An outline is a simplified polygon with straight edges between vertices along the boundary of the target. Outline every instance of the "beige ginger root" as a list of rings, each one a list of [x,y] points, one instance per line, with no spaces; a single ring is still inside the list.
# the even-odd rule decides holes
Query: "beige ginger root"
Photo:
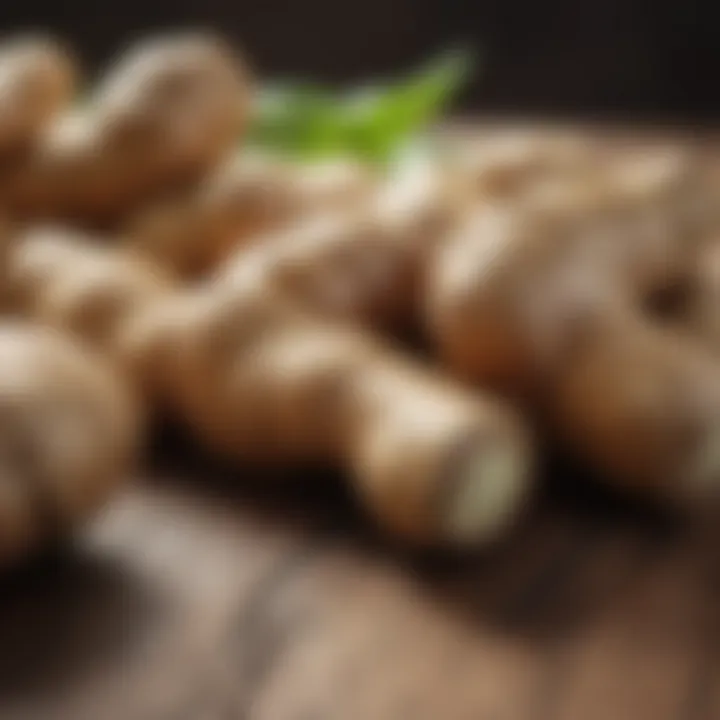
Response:
[[[183,276],[196,277],[219,266],[233,253],[279,235],[293,236],[301,224],[327,214],[333,217],[332,228],[323,220],[316,224],[321,252],[340,253],[350,244],[363,248],[356,236],[379,238],[371,244],[377,252],[398,254],[399,245],[405,243],[404,258],[408,256],[411,241],[424,254],[427,243],[441,237],[463,201],[489,193],[513,193],[540,177],[559,173],[565,175],[587,165],[588,149],[569,139],[511,135],[492,145],[492,152],[452,152],[446,160],[404,162],[388,176],[345,158],[304,164],[246,151],[233,156],[187,195],[174,198],[133,218],[126,234],[131,245]],[[309,239],[314,231],[305,229],[301,234]],[[338,239],[327,239],[330,232]]]
[[[635,167],[628,177],[623,170],[613,186],[541,201],[527,207],[482,208],[438,252],[427,299],[428,324],[444,362],[459,375],[471,381],[533,398],[569,443],[626,488],[684,501],[701,502],[714,494],[720,470],[714,449],[720,426],[720,375],[709,355],[665,329],[655,325],[643,311],[643,296],[685,274],[692,261],[698,231],[692,192],[684,197],[685,180],[672,173],[659,182],[666,170],[649,173],[641,183]]]
[[[151,207],[130,221],[126,234],[130,245],[182,277],[196,278],[219,266],[231,253],[265,233],[289,226],[323,211],[338,210],[349,212],[361,205],[374,186],[374,174],[361,164],[347,160],[335,160],[306,164],[298,164],[259,154],[243,151],[231,157],[185,195]]]
[[[46,126],[71,99],[76,86],[76,70],[74,60],[62,46],[50,38],[35,36],[24,36],[0,42],[0,168],[4,173],[30,149]]]
[[[325,317],[344,322],[359,323],[389,331],[402,331],[412,326],[418,318],[425,270],[425,259],[461,215],[469,200],[463,186],[434,168],[425,167],[387,180],[364,203],[311,214],[296,223],[257,235],[241,243],[213,277],[213,283],[236,283],[236,275],[246,275],[248,267],[263,278],[263,283]]]
[[[70,531],[97,510],[127,476],[138,447],[140,437],[138,408],[129,389],[117,374],[97,357],[63,335],[50,329],[7,320],[0,324],[0,460],[0,566],[5,566],[44,544]]]
[[[523,424],[504,403],[471,395],[444,378],[421,368],[362,332],[327,321],[303,311],[293,299],[265,284],[253,270],[191,291],[169,293],[150,265],[129,257],[125,250],[69,240],[51,229],[28,231],[16,238],[8,266],[16,310],[101,342],[149,391],[161,394],[212,449],[243,459],[326,462],[348,470],[367,509],[389,533],[416,543],[484,544],[502,536],[527,499],[532,454]],[[117,281],[109,281],[112,266],[119,268]],[[92,307],[111,308],[96,315]]]
[[[685,303],[671,319],[692,336],[696,338],[715,353],[720,347],[720,244],[713,236],[698,255],[696,267],[688,284]]]
[[[7,184],[6,199],[9,209],[22,218],[52,218],[97,223],[115,223],[154,198],[198,181],[239,138],[248,116],[249,84],[244,65],[222,41],[211,35],[192,33],[146,40],[131,48],[114,66],[85,105],[65,114],[50,126]]]
[[[651,322],[642,309],[647,296],[683,279],[692,267],[702,215],[701,194],[694,180],[692,158],[684,154],[642,153],[636,156],[623,154],[594,175],[582,163],[562,165],[538,181],[543,164],[528,154],[532,172],[523,178],[521,163],[512,155],[512,173],[503,175],[488,163],[489,180],[476,176],[473,187],[482,189],[483,204],[456,235],[447,232],[467,209],[467,196],[434,175],[392,190],[369,213],[333,214],[267,236],[233,258],[214,283],[241,286],[248,275],[321,315],[387,328],[422,315],[445,362],[460,376],[551,409],[561,432],[622,484],[661,494],[692,494],[689,466],[697,467],[715,431],[716,371],[700,350],[687,347]],[[614,393],[605,391],[607,406],[601,415],[584,384],[591,381],[602,387],[617,373],[625,375]],[[644,382],[653,398],[639,401],[632,392],[644,363],[649,365]],[[681,439],[687,425],[697,426],[692,440]],[[505,177],[494,203],[498,176]],[[517,197],[508,195],[508,177]],[[639,402],[649,402],[652,409],[641,410]]]

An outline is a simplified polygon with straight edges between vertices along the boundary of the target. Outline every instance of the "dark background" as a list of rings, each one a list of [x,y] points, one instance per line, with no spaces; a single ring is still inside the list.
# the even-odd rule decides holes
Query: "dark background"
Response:
[[[714,21],[712,3],[641,3],[636,0],[550,0],[546,2],[527,0],[183,0],[128,0],[109,3],[99,0],[0,0],[0,22],[3,30],[38,28],[57,30],[73,42],[89,65],[96,67],[109,58],[121,44],[141,33],[159,29],[200,25],[219,29],[243,45],[259,72],[266,75],[308,75],[319,79],[348,81],[409,67],[436,51],[456,42],[471,44],[484,51],[485,65],[461,101],[464,107],[545,115],[598,115],[713,120],[720,115],[717,38],[720,25]]]

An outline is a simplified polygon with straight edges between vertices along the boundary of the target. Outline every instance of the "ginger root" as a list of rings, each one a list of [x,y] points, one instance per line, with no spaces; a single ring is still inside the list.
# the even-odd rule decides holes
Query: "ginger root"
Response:
[[[0,427],[0,565],[6,565],[70,530],[97,510],[127,476],[139,445],[139,410],[130,390],[119,376],[95,355],[54,330],[6,320],[0,326]]]
[[[7,171],[7,164],[16,162],[30,149],[46,126],[70,100],[74,92],[76,83],[76,70],[74,60],[62,45],[49,38],[38,36],[25,36],[6,41],[0,45],[0,160],[3,172]]]
[[[290,226],[322,211],[335,210],[351,211],[362,203],[373,187],[374,175],[360,164],[345,159],[303,165],[282,161],[277,158],[241,152],[226,161],[187,194],[152,207],[131,220],[125,232],[128,244],[182,277],[198,277],[217,267],[233,252],[266,233]]]
[[[392,185],[354,215],[342,211],[310,219],[299,226],[264,235],[231,259],[212,282],[229,288],[255,282],[323,317],[393,330],[412,320],[423,322],[445,365],[459,377],[530,403],[554,420],[557,430],[620,484],[660,494],[685,494],[683,474],[701,454],[714,425],[715,370],[698,348],[681,347],[645,313],[644,303],[651,294],[682,281],[694,266],[695,251],[700,245],[704,189],[696,182],[694,157],[683,152],[574,156],[556,166],[531,145],[523,159],[511,153],[483,166],[489,177],[438,172],[410,175],[408,183]],[[648,363],[649,347],[664,357],[648,367],[645,384],[651,386],[656,413],[645,416],[627,385],[618,383],[616,394],[606,390],[603,422],[590,392],[579,392],[587,376],[602,384],[601,372],[622,373],[631,387],[636,381],[640,359]],[[678,437],[692,422],[698,425],[694,441],[670,443],[657,438]],[[693,383],[706,390],[707,404],[694,404]],[[684,407],[675,388],[688,386]],[[626,438],[637,438],[633,452],[628,451]],[[620,368],[602,359],[613,357]]]
[[[213,281],[193,290],[168,292],[148,263],[129,259],[123,247],[102,247],[95,243],[72,242],[48,231],[27,230],[14,240],[8,276],[16,311],[94,339],[113,354],[148,392],[170,404],[210,448],[242,460],[325,463],[347,470],[365,507],[389,533],[416,543],[482,544],[502,537],[526,501],[531,478],[532,452],[524,424],[505,403],[469,394],[443,377],[417,365],[361,331],[312,315],[294,298],[273,287],[251,270]],[[91,307],[113,307],[98,323]],[[116,282],[107,279],[112,266],[119,268]],[[87,272],[84,267],[107,268],[107,272]]]
[[[685,165],[667,174],[659,163],[652,172],[649,165],[621,168],[605,185],[528,202],[525,208],[510,204],[482,208],[436,253],[426,306],[429,330],[447,367],[463,378],[533,402],[568,442],[624,488],[679,500],[700,502],[712,494],[720,473],[720,463],[710,451],[720,420],[720,376],[711,358],[691,343],[681,342],[673,332],[653,324],[643,308],[644,296],[686,274],[701,236],[694,194],[686,183]]]
[[[61,116],[46,131],[8,182],[6,202],[10,211],[22,218],[66,219],[86,223],[111,223],[120,221],[146,203],[173,190],[197,182],[239,138],[248,116],[249,84],[243,64],[223,42],[208,34],[181,34],[141,42],[119,60],[85,105]]]

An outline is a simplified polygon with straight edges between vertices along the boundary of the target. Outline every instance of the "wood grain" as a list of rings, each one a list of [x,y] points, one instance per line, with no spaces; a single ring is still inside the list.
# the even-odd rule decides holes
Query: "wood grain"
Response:
[[[278,489],[268,481],[253,483],[246,474],[199,472],[200,466],[165,470],[136,484],[68,551],[3,580],[0,596],[0,716],[5,720],[382,720],[413,719],[606,720],[708,719],[719,717],[718,580],[716,544],[711,535],[614,504],[567,496],[545,501],[512,541],[492,555],[468,558],[418,557],[393,551],[366,527],[340,492],[311,478],[293,478],[294,486]]]

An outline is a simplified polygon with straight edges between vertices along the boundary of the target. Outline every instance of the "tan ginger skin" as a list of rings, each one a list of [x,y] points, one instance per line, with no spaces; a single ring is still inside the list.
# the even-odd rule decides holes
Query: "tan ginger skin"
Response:
[[[615,294],[626,296],[623,305],[641,307],[644,300],[658,289],[683,280],[694,269],[696,252],[690,245],[700,246],[698,231],[691,230],[691,191],[686,156],[636,158],[614,169],[614,174],[600,181],[548,184],[515,202],[488,200],[466,216],[462,225],[441,244],[430,259],[434,267],[428,287],[430,298],[425,301],[430,323],[457,370],[467,365],[469,376],[480,363],[488,380],[512,390],[524,387],[526,377],[533,386],[539,371],[530,369],[544,363],[553,366],[552,344],[567,344],[568,332],[587,331],[589,319],[603,315],[605,306]],[[460,329],[471,318],[485,330],[463,337]],[[525,307],[523,327],[518,330],[515,306]]]
[[[329,210],[351,211],[362,204],[369,195],[376,181],[375,174],[361,164],[350,160],[331,160],[307,164],[299,164],[264,155],[242,151],[232,156],[186,194],[149,208],[130,220],[125,231],[129,244],[183,277],[196,278],[219,266],[232,252],[265,233],[296,224],[304,218]]]
[[[294,235],[299,224],[326,214],[336,217],[331,229],[326,221],[315,224],[319,236],[338,235],[338,240],[317,240],[329,254],[352,243],[364,247],[363,243],[355,243],[355,235],[388,237],[372,244],[381,254],[390,242],[390,232],[403,235],[393,242],[395,254],[399,243],[412,241],[416,234],[429,240],[441,236],[468,196],[488,192],[495,194],[517,193],[519,187],[544,174],[574,172],[588,154],[588,148],[566,138],[522,137],[518,140],[514,134],[493,146],[489,158],[487,151],[454,154],[447,165],[415,163],[388,178],[356,162],[343,159],[304,164],[246,151],[236,154],[185,195],[152,207],[131,220],[125,232],[129,244],[184,277],[198,277],[214,269],[239,250],[280,234]],[[311,237],[314,232],[303,230],[304,237]]]
[[[669,319],[675,327],[700,341],[711,351],[716,353],[720,348],[720,202],[707,203],[706,221],[701,249],[694,258],[694,265],[683,288],[684,292],[680,294],[680,301],[672,307]],[[709,170],[709,183],[716,193],[720,192],[720,164],[717,152],[709,152],[707,159]]]
[[[720,350],[720,244],[716,233],[708,241],[698,258],[697,264],[683,304],[671,319],[681,328],[700,341],[713,352]]]
[[[199,180],[239,140],[249,112],[249,81],[244,65],[222,41],[211,35],[189,32],[140,42],[121,57],[85,104],[59,117],[41,136],[29,156],[6,182],[4,192],[9,210],[21,218],[65,219],[87,223],[117,223],[149,201]]]
[[[317,214],[288,227],[244,239],[220,275],[231,278],[235,264],[241,269],[251,262],[261,265],[270,282],[312,307],[343,320],[360,320],[374,327],[395,330],[420,321],[433,258],[439,247],[445,247],[455,228],[477,206],[504,205],[510,218],[514,207],[524,204],[563,204],[577,214],[583,211],[582,204],[612,202],[612,209],[595,230],[603,238],[586,246],[599,263],[613,261],[616,272],[627,272],[633,285],[650,289],[676,281],[689,271],[694,253],[688,251],[682,233],[672,228],[671,215],[677,224],[683,218],[671,208],[689,205],[680,195],[687,198],[685,156],[639,157],[619,175],[601,181],[597,176],[597,159],[590,149],[577,150],[575,143],[557,148],[558,139],[548,147],[543,143],[501,146],[488,158],[464,158],[464,168],[428,165],[388,179],[362,206]],[[534,260],[521,251],[518,260],[532,272]],[[537,243],[536,253],[543,252],[548,243]],[[621,231],[614,234],[610,223],[619,224]],[[566,265],[570,271],[578,262],[573,260]]]
[[[127,475],[138,452],[141,437],[139,409],[130,388],[107,363],[57,332],[5,319],[0,325],[0,422],[2,426],[0,445],[0,567],[11,565],[72,531],[101,507]],[[34,35],[14,38],[0,44],[0,183],[4,205],[6,185],[58,114],[72,99],[78,78],[74,60],[62,45],[47,37]],[[2,260],[0,290],[4,295],[8,235],[4,219],[0,240]]]
[[[425,369],[362,332],[312,315],[285,294],[265,285],[263,275],[253,272],[191,291],[173,292],[152,266],[121,248],[99,247],[51,229],[35,229],[16,236],[9,260],[9,283],[15,310],[94,340],[129,370],[150,394],[161,395],[210,448],[242,460],[326,462],[348,470],[367,509],[388,532],[406,541],[427,544],[478,545],[501,538],[527,499],[532,451],[522,422],[504,403],[472,396],[442,376]],[[109,280],[115,266],[118,278]]]
[[[39,36],[24,36],[0,42],[0,171],[5,172],[31,148],[47,125],[70,102],[75,91],[77,74],[74,60],[65,48],[51,38]]]
[[[686,276],[701,245],[703,219],[690,174],[680,164],[674,171],[652,163],[626,166],[614,179],[615,185],[574,198],[572,193],[522,208],[481,208],[434,256],[435,267],[426,301],[428,325],[444,363],[463,378],[512,393],[533,397],[567,442],[626,488],[697,505],[715,495],[720,469],[720,374],[710,356],[672,331],[655,324],[643,311],[643,296]]]
[[[264,278],[263,282],[324,316],[345,322],[359,323],[389,332],[403,331],[417,319],[424,280],[424,259],[458,219],[468,200],[462,189],[434,169],[425,168],[388,182],[361,207],[317,214],[296,225],[258,236],[231,256],[217,273],[214,283],[236,283],[236,275],[246,275],[249,267]]]
[[[184,276],[201,275],[224,261],[246,265],[248,252],[289,294],[343,320],[365,320],[371,325],[396,330],[418,320],[428,257],[473,203],[485,197],[517,197],[545,178],[586,178],[589,163],[596,159],[592,150],[574,139],[511,135],[488,152],[460,154],[447,163],[416,163],[384,179],[363,172],[361,166],[342,161],[319,166],[303,166],[268,158],[239,155],[230,160],[185,199],[152,209],[132,224],[128,245]]]
[[[0,568],[16,562],[27,554],[68,533],[102,506],[120,483],[126,479],[137,453],[141,436],[138,407],[123,379],[103,361],[66,336],[51,329],[5,320],[0,325],[0,426]]]
[[[359,213],[351,218],[337,214],[257,239],[253,248],[237,253],[213,282],[231,288],[249,275],[263,277],[262,283],[324,315],[378,326],[394,326],[410,317],[424,315],[429,332],[446,364],[462,377],[515,396],[530,397],[555,417],[561,433],[623,486],[661,495],[691,496],[713,482],[709,458],[718,420],[717,373],[703,352],[675,339],[642,312],[646,296],[684,278],[694,263],[693,241],[701,218],[691,159],[684,154],[663,156],[643,153],[607,167],[607,174],[593,186],[581,167],[546,173],[547,183],[538,183],[540,164],[531,152],[533,173],[526,179],[516,158],[509,173],[486,164],[489,178],[475,177],[475,190],[484,201],[455,234],[446,232],[466,211],[465,199],[454,192],[436,192],[432,183],[383,199],[371,215]],[[646,392],[643,398],[633,394],[642,374]],[[595,390],[604,387],[601,408]]]

